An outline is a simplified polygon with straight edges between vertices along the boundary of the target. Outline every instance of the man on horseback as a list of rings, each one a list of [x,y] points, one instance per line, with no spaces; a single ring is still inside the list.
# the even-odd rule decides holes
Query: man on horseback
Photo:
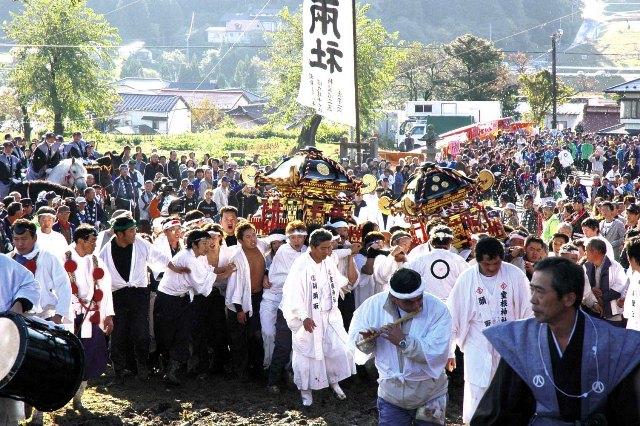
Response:
[[[3,152],[0,156],[0,199],[6,197],[10,192],[12,183],[20,182],[20,161],[16,156],[12,155],[13,148],[13,144],[10,140],[3,143]]]
[[[64,145],[62,158],[66,158],[87,159],[86,141],[82,140],[82,132],[77,131],[72,134],[72,141]]]
[[[52,169],[62,160],[59,151],[60,143],[56,141],[55,133],[49,132],[45,134],[45,140],[38,145],[33,155],[33,160],[30,165],[27,176],[27,180],[46,179],[47,169]]]

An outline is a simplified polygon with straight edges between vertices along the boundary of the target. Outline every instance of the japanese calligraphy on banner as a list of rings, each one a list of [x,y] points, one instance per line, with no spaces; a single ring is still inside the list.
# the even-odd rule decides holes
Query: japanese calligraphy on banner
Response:
[[[354,71],[354,48],[352,0],[303,0],[303,67],[299,92],[297,100],[300,104],[313,108],[317,113],[332,121],[343,123],[355,127],[356,123]]]

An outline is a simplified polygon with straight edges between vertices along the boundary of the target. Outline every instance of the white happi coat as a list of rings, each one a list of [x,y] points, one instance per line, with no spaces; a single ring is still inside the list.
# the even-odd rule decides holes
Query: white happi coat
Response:
[[[93,269],[94,271],[93,254],[80,257],[75,248],[75,244],[71,244],[68,249],[71,253],[71,259],[77,263],[77,268],[75,272],[76,283],[78,290],[78,297],[84,300],[90,300],[93,298],[94,288]],[[111,277],[107,268],[103,261],[97,255],[96,257],[98,266],[104,271],[104,277],[98,281],[98,285],[103,293],[103,299],[99,302],[100,310],[100,326],[104,331],[104,319],[108,316],[115,316],[113,305],[111,283]],[[90,319],[88,314],[81,327],[81,338],[90,338],[92,334]],[[85,314],[83,309],[76,296],[72,296],[73,309],[76,314]]]
[[[61,260],[65,261],[64,254],[67,250],[69,246],[64,236],[60,233],[52,230],[51,232],[47,234],[42,232],[41,230],[37,230],[37,239],[39,246],[52,253],[59,256]]]
[[[192,302],[195,295],[202,295],[206,297],[211,293],[216,277],[213,267],[206,262],[198,258],[206,256],[195,256],[192,249],[184,249],[177,253],[171,260],[174,265],[178,268],[188,268],[192,272],[186,273],[177,273],[169,269],[164,274],[158,286],[158,290],[166,294],[173,296],[182,296],[188,293]]]
[[[107,243],[100,253],[100,257],[105,263],[109,269],[112,281],[112,292],[126,287],[145,288],[149,285],[147,270],[147,264],[151,248],[151,244],[138,235],[136,235],[132,250],[132,258],[130,266],[129,280],[125,282],[116,268],[112,256],[112,243]]]
[[[171,261],[172,257],[171,249],[166,235],[162,232],[154,241],[149,252],[148,262],[154,277],[157,280],[161,274],[167,271],[169,262]]]
[[[245,311],[250,318],[254,313],[252,308],[251,293],[251,284],[250,267],[246,256],[243,249],[239,247],[230,261],[236,265],[237,269],[229,278],[227,289],[225,296],[225,304],[227,308],[234,312],[236,311],[235,304],[241,305],[244,313]],[[261,253],[264,257],[264,253],[261,250]]]
[[[68,324],[72,322],[74,318],[72,315],[71,304],[72,294],[70,282],[68,275],[64,268],[59,256],[52,253],[46,250],[42,250],[39,243],[37,241],[32,251],[23,257],[30,260],[37,256],[35,278],[40,284],[40,303],[33,308],[36,313],[42,318],[48,318],[58,314],[64,318],[63,324]],[[9,255],[14,258],[19,253],[15,250]]]
[[[628,329],[640,331],[640,272],[633,271],[630,275],[629,279],[629,283],[624,304],[623,316],[628,319],[626,328]]]
[[[485,328],[501,322],[528,318],[533,316],[530,301],[529,281],[524,273],[515,266],[503,261],[497,276],[483,278],[491,284],[485,286],[477,264],[463,272],[458,279],[447,300],[447,304],[452,317],[452,332],[450,357],[454,357],[455,344],[459,346],[464,354],[465,396],[463,406],[463,420],[468,423],[485,391],[488,387],[495,373],[500,357],[486,338],[482,332]]]
[[[263,296],[260,306],[260,320],[264,351],[264,366],[270,365],[275,344],[277,311],[282,299],[282,290],[284,283],[295,260],[301,255],[307,251],[307,246],[301,246],[301,251],[297,251],[287,242],[278,249],[269,268],[269,280],[271,287],[263,290]]]
[[[317,324],[322,322],[319,309],[314,304],[314,293],[313,284],[330,286],[329,276],[333,281],[332,297],[333,303],[329,315],[329,322],[345,344],[349,341],[344,327],[342,317],[338,307],[338,299],[339,289],[348,284],[347,278],[340,274],[334,262],[329,259],[325,259],[321,262],[327,273],[327,277],[315,276],[316,262],[311,258],[310,253],[306,253],[294,261],[283,288],[283,294],[282,307],[283,315],[293,333],[293,350],[307,357],[319,360],[324,359],[323,346],[323,335],[317,332],[309,333],[303,328],[303,322],[306,318],[310,318]]]
[[[359,253],[354,256],[354,260],[357,269],[360,273],[360,277],[357,285],[354,290],[355,307],[358,308],[365,300],[374,295],[375,285],[373,275],[366,274],[362,272],[362,268],[367,261],[367,257]]]
[[[276,253],[272,262],[269,268],[269,281],[271,285],[270,289],[265,289],[263,293],[263,300],[271,300],[279,304],[282,298],[282,291],[285,281],[294,262],[299,256],[307,251],[307,246],[302,246],[301,250],[297,251],[287,242],[280,247]]]
[[[422,312],[401,325],[407,337],[407,347],[403,351],[389,341],[381,337],[369,344],[365,344],[362,348],[365,353],[372,353],[375,357],[375,363],[379,373],[379,395],[388,402],[406,409],[414,409],[433,399],[447,394],[447,380],[444,369],[447,362],[451,333],[451,316],[445,304],[430,294],[424,292]],[[362,337],[359,332],[372,328],[378,329],[387,324],[391,323],[399,318],[399,311],[389,298],[389,292],[384,292],[375,295],[368,299],[355,311],[349,331],[350,340],[357,359],[364,360],[356,344]]]
[[[375,285],[374,291],[376,294],[385,291],[389,291],[389,281],[394,272],[402,268],[407,262],[399,262],[395,260],[395,257],[390,254],[386,256],[382,255],[377,256],[374,262],[374,267],[373,265],[374,272],[373,276]]]
[[[405,268],[411,269],[419,273],[424,279],[426,284],[425,291],[435,296],[445,303],[458,278],[470,266],[460,256],[444,249],[436,248],[404,265]]]

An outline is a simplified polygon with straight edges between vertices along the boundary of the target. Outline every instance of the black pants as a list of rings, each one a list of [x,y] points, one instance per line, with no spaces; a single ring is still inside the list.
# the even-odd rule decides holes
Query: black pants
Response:
[[[210,309],[210,318],[212,326],[213,340],[212,344],[213,348],[213,359],[212,366],[217,370],[222,370],[226,364],[228,364],[231,358],[229,347],[229,339],[225,311],[225,298],[216,287],[214,288],[208,298],[212,299],[209,307]]]
[[[193,303],[194,317],[194,325],[192,334],[193,354],[197,361],[195,367],[198,372],[204,372],[214,365],[216,369],[221,369],[230,360],[225,311],[225,300],[218,289],[214,288],[209,296],[196,295]]]
[[[252,309],[252,315],[247,318],[245,325],[240,324],[237,320],[237,313],[231,310],[227,309],[227,323],[231,346],[231,350],[234,372],[241,377],[246,377],[250,367],[254,372],[263,367],[264,355],[259,312],[262,298],[262,293],[257,293],[251,295]]]
[[[281,310],[279,308],[277,311],[276,327],[275,344],[268,376],[268,385],[270,386],[279,384],[282,378],[282,375],[286,366],[289,362],[292,349],[292,333],[288,326]]]
[[[350,325],[355,309],[355,298],[353,292],[349,292],[351,293],[346,293],[344,299],[338,297],[338,307],[341,313],[343,319],[343,323],[345,330],[349,330]]]
[[[114,368],[117,374],[127,367],[134,368],[127,363],[127,358],[131,359],[134,353],[137,361],[145,363],[148,357],[150,340],[149,327],[149,315],[150,293],[148,288],[140,288],[126,287],[113,292],[113,303],[115,315],[113,319],[114,329],[111,338],[111,358]]]
[[[182,296],[170,296],[158,290],[154,308],[154,330],[158,353],[171,359],[184,363],[188,361],[190,354],[189,346],[193,324],[193,310],[188,295]]]

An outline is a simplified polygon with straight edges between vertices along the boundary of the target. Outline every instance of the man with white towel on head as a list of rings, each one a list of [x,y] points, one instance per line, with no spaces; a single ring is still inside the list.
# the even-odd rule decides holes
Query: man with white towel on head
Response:
[[[349,332],[352,347],[358,352],[374,355],[379,375],[378,400],[379,424],[383,426],[412,425],[445,425],[448,382],[445,370],[451,334],[451,316],[445,304],[425,291],[425,282],[417,272],[404,268],[395,272],[390,279],[390,289],[369,298],[356,310]],[[364,338],[370,341],[361,342]]]
[[[295,260],[283,288],[282,313],[293,334],[293,354],[292,363],[294,374],[294,381],[301,393],[303,406],[312,406],[312,391],[330,387],[338,399],[343,400],[347,397],[338,384],[356,372],[353,356],[348,347],[348,338],[338,306],[338,297],[340,289],[349,284],[349,279],[340,274],[334,262],[328,258],[332,250],[332,234],[323,228],[313,231],[309,239],[310,250]],[[353,282],[358,281],[355,276]]]

